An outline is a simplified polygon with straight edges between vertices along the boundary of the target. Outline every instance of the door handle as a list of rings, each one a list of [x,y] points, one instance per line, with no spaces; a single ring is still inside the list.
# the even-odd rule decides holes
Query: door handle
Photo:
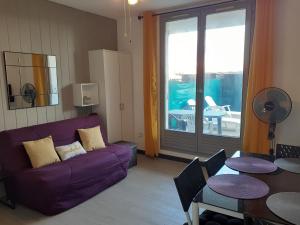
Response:
[[[124,103],[120,103],[120,109],[122,112],[125,108],[125,107]]]

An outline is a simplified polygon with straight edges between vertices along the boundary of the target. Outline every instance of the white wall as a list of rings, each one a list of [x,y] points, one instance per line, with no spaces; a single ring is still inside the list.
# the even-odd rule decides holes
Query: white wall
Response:
[[[126,52],[131,53],[133,61],[133,66],[134,94],[134,131],[135,141],[137,144],[139,149],[144,149],[144,104],[143,97],[144,99],[143,88],[143,27],[143,23],[136,18],[135,16],[132,20],[132,29],[131,36],[129,32],[129,37],[124,37],[124,29],[125,27],[123,18],[119,19],[117,23],[118,29],[118,50]],[[131,43],[129,42],[131,38]],[[128,28],[129,31],[129,25]]]
[[[282,88],[289,93],[293,101],[293,110],[289,118],[280,125],[277,133],[278,143],[288,144],[300,146],[300,23],[300,0],[276,0],[277,5],[275,25],[275,50],[274,75],[275,77],[274,82],[274,86]]]

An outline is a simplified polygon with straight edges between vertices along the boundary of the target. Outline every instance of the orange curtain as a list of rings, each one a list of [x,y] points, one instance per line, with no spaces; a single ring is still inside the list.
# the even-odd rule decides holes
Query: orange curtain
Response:
[[[36,89],[37,94],[36,99],[36,105],[34,106],[44,106],[48,105],[47,90],[47,84],[45,71],[44,64],[44,59],[42,55],[38,54],[34,54],[32,55],[33,71],[34,85]]]
[[[144,38],[144,42],[143,46],[144,54],[144,107],[145,145],[145,153],[147,156],[154,157],[158,156],[159,152],[159,128],[158,121],[159,123],[158,110],[158,103],[157,68],[157,18],[150,12],[146,12],[143,14],[144,20],[144,32],[143,30]]]
[[[257,93],[263,89],[272,85],[273,65],[273,26],[274,4],[274,0],[256,0],[256,17],[254,33],[251,56],[251,61],[249,73],[247,95],[246,101],[245,122],[243,141],[243,150],[249,152],[268,154],[270,146],[268,139],[268,125],[258,120],[252,110],[252,105],[253,99]]]

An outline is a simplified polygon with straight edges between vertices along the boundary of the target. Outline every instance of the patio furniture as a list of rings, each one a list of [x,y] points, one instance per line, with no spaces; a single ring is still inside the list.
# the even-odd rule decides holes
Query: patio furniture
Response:
[[[226,115],[226,111],[209,110],[204,110],[204,115],[203,113],[204,118],[205,118],[211,123],[209,124],[213,124],[213,119],[217,119],[218,133],[218,135],[222,136],[222,117]]]
[[[230,115],[231,111],[231,108],[230,107],[232,106],[228,105],[218,106],[215,102],[213,98],[210,96],[205,96],[205,100],[209,107],[209,108],[217,110],[221,110],[228,111]]]
[[[173,130],[186,131],[187,129],[187,121],[184,119],[182,119],[175,114],[171,113],[169,113],[169,117],[168,121],[169,129]]]
[[[205,110],[205,111],[207,110],[218,111],[222,111],[226,112],[226,116],[223,117],[222,120],[225,124],[234,124],[236,127],[236,129],[239,128],[241,121],[240,117],[238,118],[235,116],[233,115],[237,115],[236,113],[231,111],[231,106],[229,105],[218,106],[215,102],[213,98],[210,96],[205,96],[205,100],[208,106]],[[239,114],[240,116],[240,113]]]
[[[173,110],[169,111],[169,128],[173,120],[177,124],[176,127],[177,127],[176,130],[178,130],[190,132],[195,132],[195,111],[193,110],[179,109],[181,110]]]

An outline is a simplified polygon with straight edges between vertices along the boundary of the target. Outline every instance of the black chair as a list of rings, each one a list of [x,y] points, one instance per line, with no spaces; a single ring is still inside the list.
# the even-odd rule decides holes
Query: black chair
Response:
[[[276,158],[300,158],[300,147],[293,146],[280,144],[277,144],[276,149]]]
[[[204,163],[205,167],[207,171],[208,177],[214,176],[221,168],[225,163],[226,159],[227,159],[226,154],[224,149],[222,149],[207,160]]]
[[[206,184],[206,182],[203,173],[201,164],[198,158],[195,158],[180,174],[180,175],[174,178],[174,180],[177,190],[184,212],[186,216],[187,222],[183,225],[192,225],[192,221],[189,213],[189,209],[192,202],[194,198],[197,194]],[[237,219],[210,211],[204,211],[199,217],[199,224],[208,225],[241,225],[243,224],[242,220]]]

